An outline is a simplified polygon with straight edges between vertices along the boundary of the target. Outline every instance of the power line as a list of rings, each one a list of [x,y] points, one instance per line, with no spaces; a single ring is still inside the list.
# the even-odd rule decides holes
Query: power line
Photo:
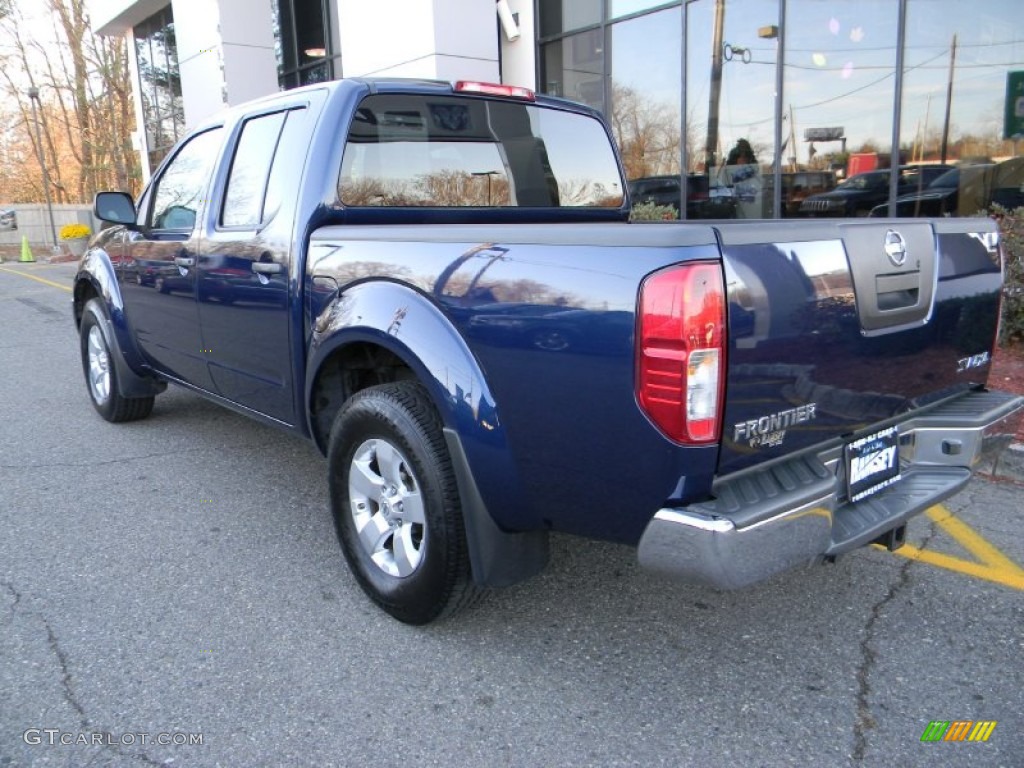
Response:
[[[887,73],[881,77],[864,85],[847,92],[819,102],[794,107],[794,110],[806,109],[819,106],[833,102],[867,89],[884,81],[894,76],[894,70]],[[935,56],[920,63],[920,64],[905,68],[904,72],[908,72],[922,67],[926,64],[942,56],[946,55],[947,51],[943,51]]]

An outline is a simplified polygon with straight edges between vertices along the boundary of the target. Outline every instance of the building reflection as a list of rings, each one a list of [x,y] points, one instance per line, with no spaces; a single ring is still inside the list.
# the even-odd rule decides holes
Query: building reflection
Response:
[[[816,213],[814,201],[850,177],[878,171],[887,184],[870,205],[836,206],[828,215],[973,216],[995,204],[1017,206],[1024,202],[1020,165],[1024,134],[1024,111],[1015,108],[1024,97],[1024,22],[1016,0],[968,4],[955,0],[695,0],[673,3],[633,0],[599,3],[541,0],[540,5],[541,90],[587,103],[605,112],[621,152],[634,201],[655,203],[679,218],[776,218]],[[916,190],[901,182],[910,167],[960,170],[933,190],[928,186],[940,173],[925,178]],[[744,143],[751,150],[742,162],[733,150]]]

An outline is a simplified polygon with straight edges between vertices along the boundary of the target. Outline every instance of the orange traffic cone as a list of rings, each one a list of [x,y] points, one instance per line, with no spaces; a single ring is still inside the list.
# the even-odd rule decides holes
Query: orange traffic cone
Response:
[[[29,245],[27,237],[23,235],[21,249],[20,262],[34,262],[35,260]]]

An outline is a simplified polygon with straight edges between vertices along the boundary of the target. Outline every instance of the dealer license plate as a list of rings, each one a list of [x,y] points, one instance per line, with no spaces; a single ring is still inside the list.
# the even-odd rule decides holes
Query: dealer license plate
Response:
[[[853,441],[845,446],[845,457],[847,484],[847,498],[852,502],[858,501],[900,480],[899,445],[898,427],[892,426]]]

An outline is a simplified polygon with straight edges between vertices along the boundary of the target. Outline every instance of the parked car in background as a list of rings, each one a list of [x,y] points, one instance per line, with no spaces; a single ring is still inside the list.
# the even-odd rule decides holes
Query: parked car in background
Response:
[[[991,197],[988,203],[999,205],[1008,209],[1018,208],[1024,206],[1024,157],[1014,157],[998,164],[993,171],[991,186]]]
[[[899,196],[896,201],[896,216],[905,217],[958,215],[961,187],[974,187],[994,167],[991,163],[961,168],[955,168],[947,171],[936,178],[922,191]],[[888,201],[872,209],[870,215],[874,217],[884,217],[889,215]]]
[[[804,170],[793,172],[782,172],[781,177],[782,195],[781,216],[786,217],[800,216],[800,209],[804,200],[813,195],[828,192],[836,187],[836,175],[830,170],[811,171]],[[764,202],[764,218],[771,218],[774,179],[771,173],[765,173],[762,178],[762,198]]]
[[[0,209],[0,231],[10,231],[17,230],[17,215],[15,210],[7,208]]]
[[[896,199],[896,217],[971,216],[985,211],[994,203],[1010,209],[1024,205],[1024,158],[1018,156],[997,164],[987,163],[954,168],[947,171],[935,179],[922,191],[902,195]],[[873,208],[870,216],[889,216],[887,202]]]
[[[688,174],[687,182],[686,217],[690,219],[716,219],[736,217],[736,200],[733,191],[727,187],[711,186],[708,177],[700,174]],[[677,213],[680,209],[680,175],[659,175],[639,178],[627,182],[633,204],[648,203],[672,207]]]
[[[800,214],[806,216],[868,216],[873,208],[888,201],[890,168],[853,175],[829,192],[808,196],[800,206]],[[920,191],[941,174],[951,169],[951,165],[909,165],[900,167],[897,191],[897,196]]]

